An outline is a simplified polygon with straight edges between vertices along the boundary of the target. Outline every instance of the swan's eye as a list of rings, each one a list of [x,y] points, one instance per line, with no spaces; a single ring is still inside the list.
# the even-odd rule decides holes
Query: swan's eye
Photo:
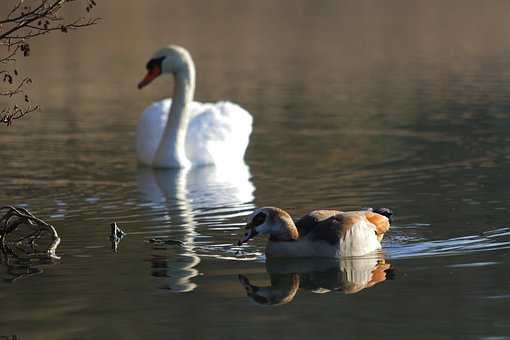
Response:
[[[161,67],[161,63],[165,58],[163,55],[163,57],[151,59],[148,63],[147,62],[146,69],[149,71],[153,69],[153,68],[157,66]]]

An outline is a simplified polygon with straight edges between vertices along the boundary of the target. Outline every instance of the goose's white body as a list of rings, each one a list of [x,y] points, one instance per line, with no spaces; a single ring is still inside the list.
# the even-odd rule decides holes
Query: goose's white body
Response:
[[[185,154],[190,166],[199,166],[209,164],[223,165],[234,162],[242,162],[252,129],[252,116],[245,110],[232,102],[202,103],[193,101],[189,106],[189,119],[184,144]],[[172,99],[165,99],[154,103],[145,109],[140,118],[137,129],[137,151],[139,162],[150,166],[154,165],[154,159],[167,124],[169,111],[172,103]]]
[[[193,101],[195,86],[195,67],[190,54],[182,47],[171,45],[158,51],[147,64],[148,73],[137,87],[142,88],[151,82],[161,74],[170,74],[174,76],[175,82],[173,98],[160,101],[151,105],[142,113],[137,130],[137,151],[139,162],[153,167],[166,168],[185,168],[210,164],[230,166],[233,162],[237,163],[243,160],[252,129],[252,117],[248,112],[237,105],[229,102],[221,102],[214,104],[204,104]]]

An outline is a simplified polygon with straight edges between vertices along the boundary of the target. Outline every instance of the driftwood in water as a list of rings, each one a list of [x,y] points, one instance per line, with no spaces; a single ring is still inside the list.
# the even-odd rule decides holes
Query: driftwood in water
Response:
[[[21,207],[8,206],[0,207],[0,240],[2,248],[4,252],[8,244],[21,247],[29,245],[34,250],[38,248],[36,242],[44,236],[49,238],[48,244],[44,246],[43,252],[48,256],[53,258],[57,258],[55,252],[61,240],[55,228],[50,224],[38,218],[26,209]]]

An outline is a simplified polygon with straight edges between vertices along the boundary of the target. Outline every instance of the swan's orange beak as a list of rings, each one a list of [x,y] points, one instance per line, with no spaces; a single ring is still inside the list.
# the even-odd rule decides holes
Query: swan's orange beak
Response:
[[[151,82],[161,74],[161,68],[158,64],[150,69],[149,70],[147,74],[143,79],[138,85],[138,89],[141,89]]]

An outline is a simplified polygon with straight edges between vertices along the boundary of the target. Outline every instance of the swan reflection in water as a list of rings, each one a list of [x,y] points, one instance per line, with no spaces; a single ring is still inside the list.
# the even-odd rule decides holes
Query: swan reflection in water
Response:
[[[152,207],[163,212],[164,226],[154,227],[150,234],[165,232],[170,234],[171,238],[159,237],[153,238],[155,249],[175,250],[177,254],[165,255],[154,255],[149,260],[152,264],[152,275],[159,277],[163,276],[167,278],[166,288],[174,292],[188,292],[196,288],[196,284],[191,280],[199,274],[195,267],[201,262],[197,252],[197,240],[200,236],[197,226],[205,222],[200,223],[200,218],[208,223],[215,222],[220,222],[234,215],[246,215],[254,209],[253,201],[255,188],[250,180],[251,175],[247,164],[242,163],[227,167],[210,166],[187,169],[155,169],[144,167],[139,169],[138,176],[138,185],[144,199],[150,202]]]
[[[270,305],[282,305],[292,301],[300,288],[315,293],[325,293],[337,291],[347,294],[353,294],[389,279],[393,279],[394,274],[390,264],[386,262],[382,255],[375,257],[358,257],[346,258],[338,260],[332,259],[269,259],[265,266],[271,280],[269,286],[257,286],[251,283],[248,278],[243,275],[239,275],[239,281],[246,291],[248,297],[259,304]]]

